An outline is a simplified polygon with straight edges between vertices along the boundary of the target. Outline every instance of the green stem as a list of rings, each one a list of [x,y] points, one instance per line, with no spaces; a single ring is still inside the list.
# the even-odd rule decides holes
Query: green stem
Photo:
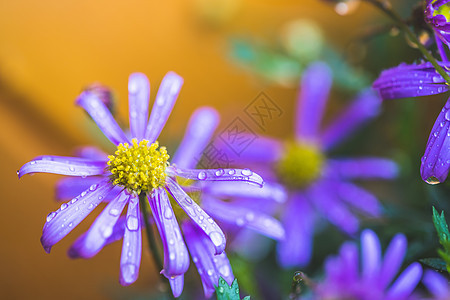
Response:
[[[151,254],[158,269],[161,270],[163,269],[163,265],[156,242],[153,232],[153,230],[149,222],[149,215],[148,206],[146,205],[147,201],[147,198],[145,193],[141,193],[139,194],[139,198],[140,206],[142,211],[146,229],[147,238]]]
[[[418,39],[408,26],[396,12],[390,8],[390,4],[386,1],[382,2],[378,0],[363,0],[373,5],[378,8],[391,18],[395,22],[397,23],[399,27],[403,30],[412,43],[416,45],[417,47],[429,62],[433,65],[436,70],[444,79],[449,86],[450,84],[450,77],[444,69],[440,66],[436,60],[432,55],[423,45]]]

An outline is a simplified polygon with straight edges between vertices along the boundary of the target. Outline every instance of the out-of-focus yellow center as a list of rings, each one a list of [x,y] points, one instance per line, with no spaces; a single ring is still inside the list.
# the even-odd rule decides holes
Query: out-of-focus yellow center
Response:
[[[132,146],[127,143],[119,144],[114,155],[108,156],[109,160],[107,164],[108,168],[111,173],[111,179],[113,184],[125,187],[130,192],[138,193],[149,191],[160,186],[164,186],[166,177],[165,171],[168,164],[169,156],[165,147],[160,147],[158,151],[159,143],[156,141],[149,145],[149,141],[143,140],[138,143],[136,139],[132,139]]]
[[[276,171],[283,182],[287,185],[292,187],[299,188],[306,186],[320,176],[324,161],[324,156],[317,146],[305,143],[294,143],[287,143],[285,153],[281,160],[276,164]]]
[[[448,22],[450,21],[450,4],[444,4],[440,6],[435,10],[434,9],[433,16],[439,15],[443,15],[446,19],[447,23]],[[432,2],[434,3],[436,0]]]

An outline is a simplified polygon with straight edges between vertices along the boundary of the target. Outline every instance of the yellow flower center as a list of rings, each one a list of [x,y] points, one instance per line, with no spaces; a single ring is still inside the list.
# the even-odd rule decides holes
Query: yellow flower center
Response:
[[[439,15],[443,15],[446,19],[447,22],[449,22],[450,12],[450,4],[444,4],[440,6],[433,12],[433,17],[439,14]],[[434,3],[436,0],[432,2]]]
[[[286,146],[285,154],[275,167],[277,173],[281,179],[286,185],[297,188],[302,188],[318,178],[321,174],[324,161],[324,157],[320,150],[315,145],[303,143],[288,143]]]
[[[169,156],[165,147],[160,147],[158,151],[159,144],[157,140],[149,146],[149,141],[143,140],[138,143],[136,139],[132,139],[132,146],[127,143],[119,144],[114,155],[108,156],[109,160],[107,164],[108,169],[111,173],[110,177],[113,184],[125,187],[129,192],[133,192],[137,194],[141,193],[141,191],[146,192],[158,187],[164,186],[166,175],[165,171],[168,164]]]

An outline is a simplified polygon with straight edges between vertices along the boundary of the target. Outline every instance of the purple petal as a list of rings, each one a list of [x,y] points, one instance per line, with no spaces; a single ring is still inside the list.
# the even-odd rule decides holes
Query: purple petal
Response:
[[[108,161],[108,154],[104,152],[96,147],[92,146],[83,146],[85,147],[80,147],[75,151],[75,155],[82,158],[86,159],[95,160],[102,161],[100,160],[107,161]]]
[[[386,100],[401,98],[422,96],[443,93],[450,89],[441,75],[438,74],[432,64],[428,62],[425,63],[409,65],[403,64],[393,68],[383,71],[373,85],[373,88],[378,90],[382,98]],[[443,63],[439,64],[444,67],[449,66]]]
[[[201,232],[197,231],[195,225],[188,221],[183,223],[183,229],[189,249],[202,281],[205,295],[207,298],[211,297],[214,292],[214,286],[218,286],[219,282],[219,276],[225,279],[230,286],[235,278],[232,272],[231,266],[225,253],[217,255],[214,254],[215,248],[208,237]]]
[[[147,126],[148,112],[150,92],[150,84],[147,77],[141,73],[134,73],[129,76],[128,86],[129,110],[129,120],[131,136],[133,138],[137,138],[138,141],[142,140]]]
[[[279,240],[284,238],[285,234],[283,227],[279,221],[269,215],[239,205],[239,201],[225,202],[209,197],[206,200],[204,195],[203,204],[203,208],[213,217],[218,220],[240,227],[245,227],[256,231],[271,238]]]
[[[123,192],[121,192],[110,202],[100,214],[86,233],[83,240],[83,243],[77,247],[77,253],[84,258],[89,258],[95,256],[104,246],[109,237],[112,235],[114,227],[120,216],[130,196]]]
[[[92,118],[100,129],[110,141],[116,145],[123,143],[128,142],[128,140],[124,133],[111,114],[109,110],[106,106],[96,94],[91,92],[83,92],[76,101],[76,104],[84,108],[86,111]]]
[[[352,243],[344,243],[341,248],[339,253],[343,266],[345,266],[345,271],[341,270],[341,274],[345,277],[340,279],[345,279],[345,284],[349,284],[349,285],[358,280],[359,274],[359,262],[358,249],[356,245]]]
[[[112,186],[105,180],[98,184],[93,185],[77,197],[66,203],[63,203],[57,211],[50,213],[47,217],[47,221],[44,226],[41,241],[45,251],[49,253],[52,246],[58,242],[63,238],[85,218],[98,204],[102,202],[103,198],[112,190]]]
[[[399,270],[402,264],[406,251],[407,246],[407,242],[406,237],[402,234],[397,234],[391,241],[385,253],[384,258],[379,275],[378,281],[379,287],[386,288],[395,276]]]
[[[219,254],[223,252],[225,248],[226,242],[225,236],[221,229],[208,214],[205,213],[182,189],[173,179],[167,177],[166,183],[169,191],[173,197],[190,218],[200,227],[211,240],[215,248],[216,254]]]
[[[323,131],[320,138],[322,146],[326,151],[334,147],[341,142],[356,130],[360,128],[362,124],[377,116],[380,112],[381,100],[371,89],[367,89],[360,94],[356,100],[352,102],[350,106],[346,108],[346,110],[333,120],[331,124]]]
[[[102,246],[100,250],[105,246],[122,239],[124,235],[125,228],[126,218],[125,216],[121,216],[115,224],[113,228],[112,233],[106,240]],[[87,232],[78,237],[69,249],[67,253],[69,257],[74,259],[77,258],[89,258],[83,256],[84,252],[81,251],[84,246]]]
[[[304,266],[308,264],[311,258],[314,228],[314,224],[316,219],[314,210],[303,195],[297,193],[291,200],[287,202],[284,213],[282,217],[282,221],[285,229],[285,239],[278,243],[277,252],[278,260],[283,268],[295,267]]]
[[[427,143],[425,153],[421,161],[421,178],[429,183],[436,183],[443,182],[447,178],[450,167],[450,101],[450,97],[446,103],[435,122]]]
[[[200,107],[192,115],[182,141],[179,147],[175,153],[172,161],[177,167],[186,169],[195,168],[196,165],[207,145],[210,141],[219,122],[220,117],[216,110],[210,107]]]
[[[370,179],[374,178],[387,179],[392,179],[396,177],[398,173],[398,168],[396,163],[391,160],[387,159],[372,157],[367,157],[363,158],[334,159],[327,160],[326,175],[332,177],[340,177],[346,179]]]
[[[332,73],[328,66],[325,63],[317,62],[310,65],[308,68],[303,74],[297,107],[296,122],[296,133],[297,139],[309,141],[315,141],[318,137],[318,132],[332,83]]]
[[[381,206],[379,202],[375,196],[364,189],[351,183],[347,182],[337,182],[335,188],[340,198],[355,208],[371,216],[378,217],[381,213]]]
[[[422,268],[420,264],[416,262],[414,262],[406,268],[389,289],[387,292],[387,299],[404,299],[408,297],[413,291],[419,282],[421,278],[422,274]]]
[[[372,230],[366,229],[361,234],[362,271],[362,276],[367,280],[371,280],[375,279],[378,274],[380,266],[381,260],[381,248],[380,243],[378,237]]]
[[[252,198],[260,200],[266,200],[275,201],[280,203],[284,203],[287,198],[287,192],[283,186],[279,184],[269,182],[265,182],[263,187],[259,188],[255,186],[250,185],[244,182],[213,182],[204,186],[202,191],[220,198]]]
[[[151,143],[155,142],[162,130],[170,114],[175,103],[183,83],[183,79],[180,76],[173,72],[170,72],[166,74],[161,83],[157,94],[155,102],[152,109],[145,134],[145,139],[151,142]]]
[[[169,278],[169,281],[173,295],[176,298],[180,296],[183,290],[184,284],[184,275],[180,275],[173,278]]]
[[[47,160],[33,160],[27,163],[22,166],[18,173],[20,179],[23,175],[35,173],[48,173],[65,175],[74,176],[87,176],[100,175],[104,173],[105,166],[105,162],[93,161],[88,161],[82,162],[77,160],[73,160],[70,156],[65,161]]]
[[[150,205],[157,227],[159,231],[164,249],[164,269],[162,272],[167,278],[180,275],[185,273],[189,267],[189,255],[185,244],[182,237],[180,229],[168,197],[164,188],[159,188],[148,197]]]
[[[435,271],[430,270],[426,270],[424,275],[422,281],[427,288],[433,295],[435,298],[440,299],[448,299],[450,296],[450,291],[448,282],[446,278]]]
[[[317,210],[323,215],[332,223],[341,229],[349,234],[354,234],[358,229],[359,225],[359,221],[347,208],[342,201],[339,200],[336,195],[332,189],[334,185],[325,183],[320,183],[313,187],[308,190],[307,195],[308,199],[313,202]]]
[[[166,169],[167,174],[174,175],[184,178],[203,181],[239,181],[257,185],[257,186],[262,187],[264,183],[263,179],[256,173],[248,169],[183,169],[179,169],[174,166],[171,166]]]
[[[84,178],[76,177],[67,177],[62,179],[57,182],[56,187],[56,196],[57,200],[69,199],[75,197],[88,188],[93,184],[98,183],[102,180],[102,177],[94,176]]]
[[[126,286],[136,281],[138,277],[141,259],[142,245],[141,227],[139,203],[139,199],[136,195],[129,198],[127,216],[125,230],[123,240],[123,244],[120,265],[120,276],[119,280],[122,285]]]

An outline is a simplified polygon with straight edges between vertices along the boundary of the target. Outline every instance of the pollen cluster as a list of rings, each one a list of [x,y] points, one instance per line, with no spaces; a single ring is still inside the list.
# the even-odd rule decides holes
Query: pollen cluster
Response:
[[[284,155],[275,167],[277,173],[282,181],[289,186],[299,188],[304,187],[319,177],[321,173],[324,161],[324,157],[321,151],[315,145],[304,143],[288,143],[286,146]]]
[[[114,155],[108,156],[109,160],[107,164],[108,169],[111,173],[110,177],[113,184],[125,187],[130,192],[138,194],[142,191],[145,192],[164,185],[166,176],[165,170],[168,165],[169,156],[165,147],[160,147],[158,151],[159,144],[157,140],[149,146],[149,141],[143,140],[138,143],[136,139],[132,139],[132,146],[127,143],[119,144]]]
[[[446,21],[449,22],[450,12],[450,8],[449,4],[441,4],[433,13],[433,17],[437,15],[441,15],[445,17]],[[432,2],[434,3],[436,0]]]

